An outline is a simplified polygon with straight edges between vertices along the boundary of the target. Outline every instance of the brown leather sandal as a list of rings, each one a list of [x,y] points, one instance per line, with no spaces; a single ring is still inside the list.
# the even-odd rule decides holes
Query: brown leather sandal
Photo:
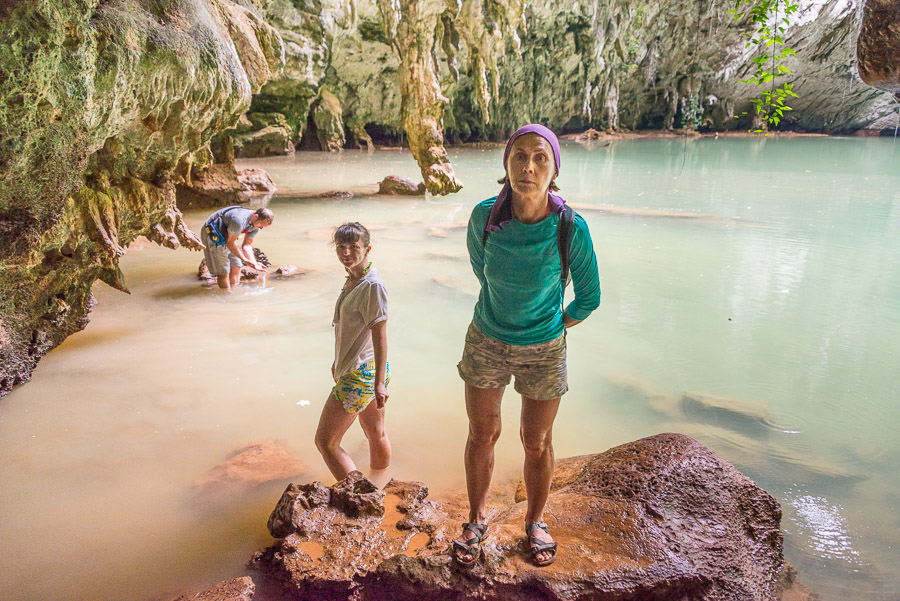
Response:
[[[463,567],[470,568],[477,562],[482,552],[481,546],[487,532],[487,525],[476,523],[463,523],[464,532],[469,531],[473,533],[472,537],[463,542],[453,539],[452,557],[454,561]],[[464,554],[470,555],[473,559],[469,560],[463,559]]]
[[[535,531],[538,529],[544,530],[549,535],[549,529],[546,523],[542,522],[536,522],[526,526],[526,532],[531,546],[530,550],[532,562],[539,567],[545,567],[550,565],[555,561],[557,554],[557,542],[545,542],[533,536]],[[543,552],[552,552],[551,556],[547,559],[540,561],[536,557]]]

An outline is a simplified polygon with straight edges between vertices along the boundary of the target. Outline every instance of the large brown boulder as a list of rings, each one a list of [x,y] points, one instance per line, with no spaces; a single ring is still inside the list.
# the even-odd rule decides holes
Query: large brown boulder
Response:
[[[893,93],[900,100],[900,0],[866,0],[865,5],[864,16],[857,43],[858,70],[862,80],[870,85]]]
[[[352,598],[362,600],[534,599],[749,600],[776,599],[776,583],[783,566],[780,507],[774,498],[702,444],[681,434],[661,434],[611,449],[605,453],[562,460],[558,465],[545,517],[561,547],[555,564],[539,570],[529,562],[523,529],[525,505],[513,482],[491,495],[489,529],[482,560],[471,570],[462,570],[451,561],[448,549],[468,511],[463,497],[431,501],[423,484],[392,482],[384,489],[384,500],[356,474],[328,490],[319,483],[289,487],[269,522],[270,532],[282,540],[256,557],[257,564],[287,586],[289,595],[323,600]],[[346,503],[347,489],[365,489],[366,500],[356,505]]]

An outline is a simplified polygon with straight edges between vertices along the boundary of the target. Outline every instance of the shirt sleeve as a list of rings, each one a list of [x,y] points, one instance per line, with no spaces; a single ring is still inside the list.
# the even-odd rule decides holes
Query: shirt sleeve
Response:
[[[597,262],[588,226],[581,216],[576,214],[574,223],[573,234],[570,244],[570,270],[572,277],[575,297],[566,308],[566,314],[571,318],[577,320],[584,320],[599,306],[601,294]]]
[[[469,220],[467,234],[467,243],[468,251],[472,268],[481,285],[484,286],[485,281],[484,270],[484,251],[483,238],[484,228],[490,208],[486,212],[480,203],[473,210]]]
[[[376,324],[388,318],[388,298],[385,286],[379,283],[372,283],[367,286],[366,293],[366,299],[360,308],[363,319],[369,329]]]

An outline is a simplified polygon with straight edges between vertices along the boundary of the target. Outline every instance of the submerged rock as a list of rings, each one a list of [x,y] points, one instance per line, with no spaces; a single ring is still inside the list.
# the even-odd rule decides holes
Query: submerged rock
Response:
[[[318,194],[316,198],[320,198],[334,200],[344,200],[354,197],[353,193],[349,191],[336,190],[332,191],[329,191]]]
[[[205,497],[219,497],[246,492],[264,483],[298,477],[309,471],[307,466],[274,441],[263,441],[245,445],[233,451],[226,461],[211,469],[193,483],[196,493]]]
[[[269,521],[270,531],[282,540],[256,556],[256,564],[282,582],[290,595],[320,599],[381,599],[427,601],[459,598],[561,600],[596,598],[724,600],[776,598],[776,583],[783,564],[780,508],[776,500],[709,449],[682,434],[661,434],[617,447],[604,453],[559,461],[545,516],[560,546],[558,560],[550,567],[538,569],[530,563],[524,537],[525,502],[515,502],[515,483],[509,483],[492,497],[483,559],[470,571],[454,565],[447,550],[468,513],[464,500],[430,501],[424,484],[390,481],[381,505],[376,491],[358,474],[328,490],[319,483],[289,487]],[[358,501],[348,504],[348,493],[359,488]]]
[[[173,601],[251,601],[256,589],[255,585],[250,577],[243,577],[221,582],[210,588],[192,595],[187,595],[179,597]]]

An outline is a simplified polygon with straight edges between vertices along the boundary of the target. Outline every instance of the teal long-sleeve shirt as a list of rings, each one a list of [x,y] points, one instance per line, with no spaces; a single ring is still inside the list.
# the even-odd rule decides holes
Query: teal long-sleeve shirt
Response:
[[[565,330],[562,307],[564,290],[561,281],[561,266],[557,244],[557,229],[559,218],[555,213],[534,224],[525,224],[515,219],[505,224],[501,230],[490,233],[484,246],[482,240],[485,224],[496,197],[480,202],[474,209],[468,224],[467,245],[473,270],[482,286],[472,319],[485,335],[505,343],[520,346],[536,344],[558,338]],[[599,306],[601,292],[596,258],[588,226],[576,212],[570,246],[570,269],[575,297],[564,310],[571,319],[584,320]]]

